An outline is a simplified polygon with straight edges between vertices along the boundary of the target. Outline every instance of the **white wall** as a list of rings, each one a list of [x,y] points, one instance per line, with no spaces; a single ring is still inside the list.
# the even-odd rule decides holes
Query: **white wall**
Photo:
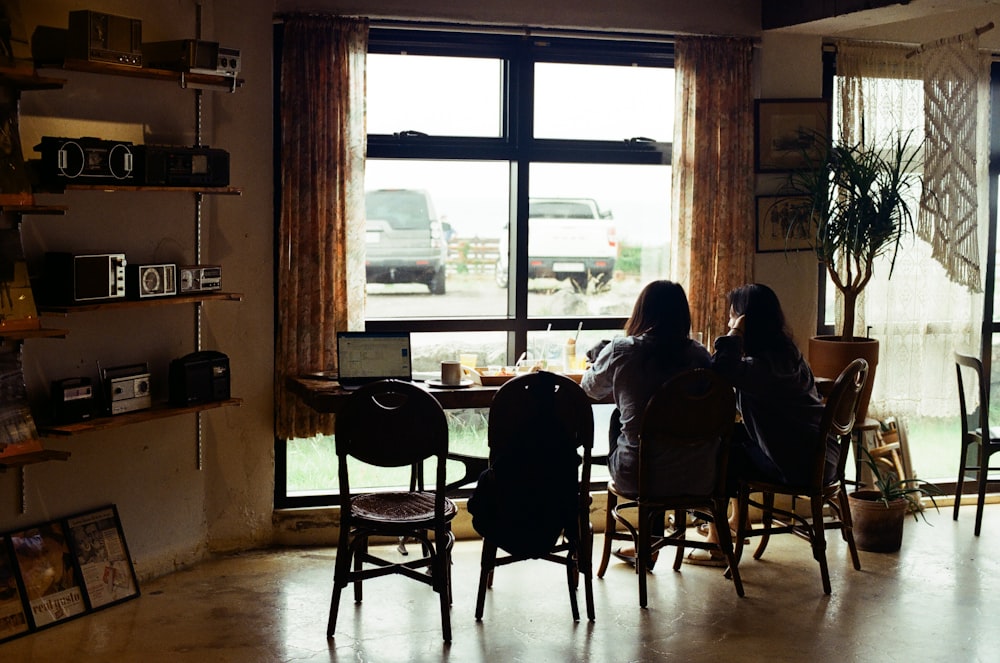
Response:
[[[271,136],[271,4],[263,0],[204,2],[202,37],[241,48],[245,86],[234,94],[207,91],[203,97],[203,143],[230,151],[232,184],[243,188],[242,196],[205,197],[202,261],[222,263],[224,289],[246,293],[241,303],[208,303],[204,308],[202,348],[227,352],[232,365],[232,394],[245,400],[242,407],[212,410],[203,414],[203,469],[197,469],[196,417],[188,415],[62,439],[46,438],[46,446],[72,452],[70,460],[26,467],[25,511],[22,515],[16,471],[0,475],[0,530],[8,530],[116,502],[140,576],[157,575],[200,558],[209,550],[252,547],[270,542],[273,483],[273,304],[271,271],[273,248]],[[38,158],[33,148],[41,136],[98,137],[144,143],[194,144],[195,94],[172,83],[44,69],[43,74],[68,80],[62,90],[23,92],[21,138],[26,157]],[[26,216],[21,228],[30,264],[46,250],[123,250],[132,260],[190,263],[194,258],[194,196],[187,193],[71,192],[38,197],[38,203],[69,206],[64,216]],[[42,412],[50,381],[65,377],[96,374],[96,360],[107,366],[147,361],[151,368],[154,396],[166,398],[166,372],[170,359],[194,351],[194,305],[176,305],[43,318],[45,326],[70,329],[66,340],[27,340],[23,352],[29,396]],[[195,0],[99,1],[85,7],[142,19],[144,41],[195,37]],[[28,36],[36,25],[66,27],[68,11],[81,7],[72,1],[22,2],[21,7]]]

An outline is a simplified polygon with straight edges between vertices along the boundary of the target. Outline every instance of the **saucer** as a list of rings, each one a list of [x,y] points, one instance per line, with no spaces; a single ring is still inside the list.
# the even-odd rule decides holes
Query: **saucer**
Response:
[[[474,384],[474,380],[463,378],[459,384],[445,384],[439,379],[430,379],[426,381],[427,385],[434,388],[447,389],[455,389],[468,387]]]

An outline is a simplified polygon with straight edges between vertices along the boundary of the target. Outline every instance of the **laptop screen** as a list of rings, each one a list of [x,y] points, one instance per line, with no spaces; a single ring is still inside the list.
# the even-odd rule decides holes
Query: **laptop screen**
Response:
[[[412,374],[410,340],[409,332],[337,332],[338,380],[342,386],[358,386],[365,383],[388,378],[411,380]]]

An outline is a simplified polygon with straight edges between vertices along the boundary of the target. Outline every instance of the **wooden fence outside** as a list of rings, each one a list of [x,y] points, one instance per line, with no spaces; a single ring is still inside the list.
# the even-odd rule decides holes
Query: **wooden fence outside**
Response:
[[[471,238],[453,238],[449,244],[448,259],[448,272],[453,273],[489,273],[493,271],[499,256],[499,239],[475,237]]]

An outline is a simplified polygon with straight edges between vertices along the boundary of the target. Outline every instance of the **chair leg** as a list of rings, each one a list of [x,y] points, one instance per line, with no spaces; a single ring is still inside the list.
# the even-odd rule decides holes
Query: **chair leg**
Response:
[[[617,495],[608,490],[607,497],[605,528],[603,543],[602,557],[597,572],[597,578],[603,578],[609,562],[614,535],[616,528],[616,521],[613,515],[613,511],[617,504]]]
[[[342,590],[346,587],[351,565],[352,550],[349,544],[345,544],[341,539],[341,545],[338,549],[335,564],[334,580],[332,593],[330,610],[328,619],[327,638],[333,638],[337,621]]]
[[[450,643],[452,638],[450,618],[451,592],[450,565],[451,561],[450,548],[450,535],[443,541],[435,541],[434,560],[434,589],[438,592],[440,605],[443,637],[444,641]]]
[[[588,512],[588,517],[581,535],[580,547],[581,551],[579,562],[580,570],[583,580],[585,595],[585,603],[588,620],[592,622],[595,621],[595,608],[592,577],[593,549],[593,530],[589,520],[589,509]]]
[[[770,530],[773,524],[774,514],[773,512],[775,497],[773,493],[764,493],[762,496],[762,504],[764,505],[762,518],[763,530],[758,546],[753,555],[754,559],[760,559],[766,548],[769,540]]]
[[[958,518],[966,468],[968,449],[968,443],[964,439],[961,446],[961,455],[959,463],[958,477],[956,483],[956,490],[953,508],[953,520],[957,520]]]
[[[985,439],[985,431],[984,434],[984,443],[979,445],[979,449],[978,458],[979,462],[978,477],[978,491],[976,516],[974,533],[978,537],[980,534],[987,484],[988,482],[989,456],[986,450]]]
[[[849,500],[842,484],[841,490],[838,495],[839,514],[841,525],[841,535],[847,544],[855,570],[861,570],[861,564],[853,534],[853,522],[850,510]]]
[[[638,534],[636,544],[636,569],[639,585],[639,603],[641,608],[646,608],[648,600],[647,591],[647,573],[651,552],[650,521],[651,515],[644,506],[640,506],[637,520]]]
[[[749,522],[749,493],[742,485],[738,490],[737,503],[736,507],[737,513],[737,535],[734,544],[734,555],[737,566],[741,559],[745,540],[748,541],[748,536],[747,525]]]
[[[566,576],[572,617],[575,622],[579,622],[579,608],[576,590],[578,573],[578,564],[579,540],[571,542],[566,554],[565,565]]]
[[[354,550],[354,568],[355,572],[360,572],[363,568],[364,559],[368,552],[368,541],[366,535],[363,535],[350,544]],[[362,602],[363,593],[361,580],[354,581],[354,598],[356,603]]]
[[[483,615],[486,590],[493,572],[495,566],[497,547],[484,538],[481,559],[481,566],[479,584],[477,596],[475,616],[476,620],[480,621]]]
[[[824,592],[829,595],[832,591],[826,554],[825,525],[824,527],[823,512],[824,500],[814,495],[810,500],[812,514],[811,531],[812,546],[814,558],[819,563]]]
[[[713,504],[713,517],[721,551],[726,557],[728,564],[728,568],[725,575],[733,581],[738,596],[742,598],[745,594],[738,566],[738,560],[735,555],[731,533],[729,528],[727,515],[728,501]]]

